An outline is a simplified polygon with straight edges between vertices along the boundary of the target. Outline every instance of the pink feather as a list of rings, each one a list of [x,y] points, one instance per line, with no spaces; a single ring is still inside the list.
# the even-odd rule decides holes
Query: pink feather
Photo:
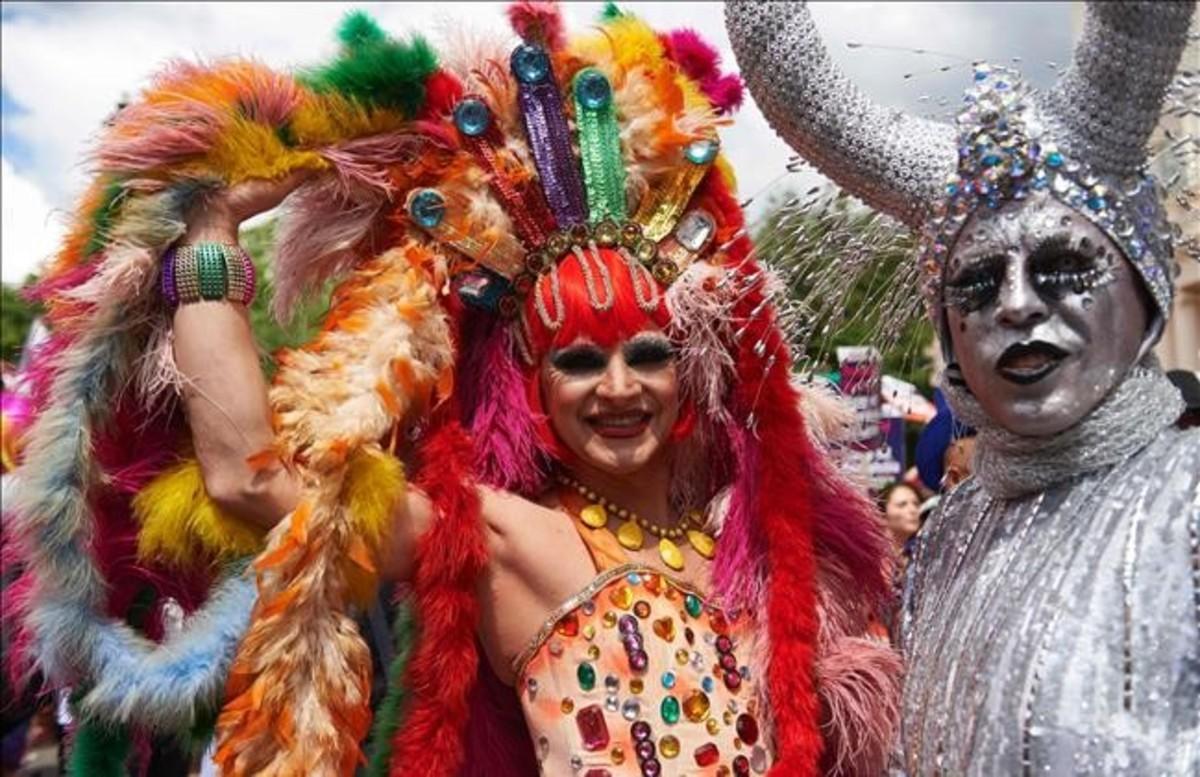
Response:
[[[529,496],[538,494],[544,485],[545,450],[536,431],[526,397],[524,378],[516,362],[510,328],[472,311],[463,311],[462,356],[460,360],[460,376],[456,383],[460,391],[464,418],[474,438],[476,474],[481,481],[498,488],[510,489]]]
[[[701,89],[715,108],[721,113],[728,114],[733,112],[740,108],[744,98],[744,85],[740,76],[733,74],[727,74],[712,77],[701,82]]]
[[[703,39],[695,30],[688,28],[682,28],[663,34],[661,38],[666,50],[667,57],[677,65],[692,80],[701,82],[713,76],[719,75],[720,56],[716,48]]]
[[[819,693],[822,705],[822,727],[826,734],[826,745],[822,758],[822,773],[829,775],[858,775],[883,774],[898,721],[902,671],[901,658],[886,643],[872,639],[847,637],[839,640],[821,652],[816,665]]]
[[[560,49],[565,45],[566,40],[563,21],[558,3],[533,0],[522,0],[511,4],[506,11],[513,30],[524,40],[540,44],[552,51]]]
[[[727,427],[732,457],[735,463],[735,469],[728,507],[719,534],[719,551],[714,558],[712,572],[712,587],[727,608],[748,608],[751,612],[760,613],[765,603],[766,581],[766,543],[756,518],[756,474],[761,453],[753,435],[733,421]]]

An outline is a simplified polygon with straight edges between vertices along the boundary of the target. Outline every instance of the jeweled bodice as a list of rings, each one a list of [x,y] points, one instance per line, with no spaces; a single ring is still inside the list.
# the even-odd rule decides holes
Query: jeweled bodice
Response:
[[[706,603],[700,593],[644,566],[625,565],[602,572],[587,588],[557,609],[515,663],[518,691],[542,774],[554,776],[618,777],[624,775],[740,775],[765,773],[772,759],[760,721],[749,664],[751,619],[726,613]]]
[[[904,629],[908,670],[903,703],[903,746],[908,774],[983,775],[1164,775],[1200,774],[1200,433],[1165,429],[1157,439],[1123,461],[1018,499],[994,499],[976,481],[968,481],[945,499],[941,509],[924,530],[910,574]]]

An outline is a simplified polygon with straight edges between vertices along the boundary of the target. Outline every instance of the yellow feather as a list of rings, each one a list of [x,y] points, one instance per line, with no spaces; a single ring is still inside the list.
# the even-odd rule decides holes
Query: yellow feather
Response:
[[[205,491],[201,470],[196,460],[188,460],[163,473],[148,484],[134,497],[132,505],[135,518],[141,525],[138,537],[138,558],[161,560],[182,567],[193,566],[199,561],[224,561],[256,554],[263,547],[263,532],[255,526],[225,513],[213,503]]]
[[[344,502],[351,514],[355,534],[360,537],[373,549],[377,549],[389,526],[394,504],[404,495],[406,484],[403,466],[396,458],[383,452],[362,448],[350,458],[343,489]]]
[[[208,158],[214,169],[222,171],[229,182],[238,182],[254,178],[275,179],[301,168],[318,170],[328,168],[328,164],[319,154],[309,151],[296,151],[285,146],[273,129],[265,125],[242,118],[233,119],[227,130],[221,134],[214,148],[209,153]]]

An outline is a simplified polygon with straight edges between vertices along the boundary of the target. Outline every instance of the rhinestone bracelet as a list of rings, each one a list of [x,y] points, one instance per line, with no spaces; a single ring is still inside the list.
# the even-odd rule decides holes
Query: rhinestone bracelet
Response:
[[[256,287],[256,272],[250,256],[241,246],[208,242],[174,247],[167,252],[162,265],[161,290],[164,297],[172,307],[204,300],[227,300],[247,305],[253,301]]]

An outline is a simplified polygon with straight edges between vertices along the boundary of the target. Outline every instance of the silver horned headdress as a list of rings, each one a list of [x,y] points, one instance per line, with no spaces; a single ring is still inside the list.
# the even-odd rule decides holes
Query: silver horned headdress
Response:
[[[1083,31],[1069,68],[1049,91],[1035,94],[1013,71],[976,66],[974,86],[955,124],[914,117],[873,103],[834,65],[804,4],[731,2],[726,5],[726,25],[745,80],[771,126],[820,171],[873,208],[893,216],[920,233],[920,259],[926,297],[933,311],[941,300],[942,266],[967,218],[980,207],[992,208],[1042,189],[1091,220],[1119,245],[1145,282],[1162,320],[1168,317],[1172,299],[1173,233],[1161,204],[1161,189],[1146,171],[1148,143],[1185,45],[1195,2],[1089,2]]]

